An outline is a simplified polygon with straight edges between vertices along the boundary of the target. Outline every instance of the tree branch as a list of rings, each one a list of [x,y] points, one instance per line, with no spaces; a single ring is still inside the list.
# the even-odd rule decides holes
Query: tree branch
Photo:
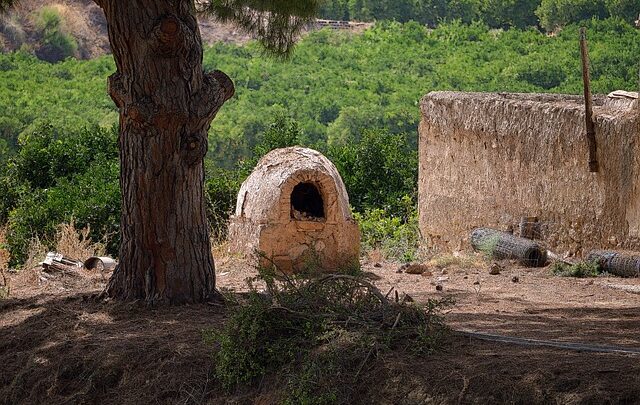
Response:
[[[210,0],[200,4],[198,11],[222,22],[232,23],[248,33],[256,36],[267,51],[277,56],[286,57],[290,55],[296,39],[306,25],[314,20],[318,13],[321,0],[303,0],[293,1],[271,0]]]

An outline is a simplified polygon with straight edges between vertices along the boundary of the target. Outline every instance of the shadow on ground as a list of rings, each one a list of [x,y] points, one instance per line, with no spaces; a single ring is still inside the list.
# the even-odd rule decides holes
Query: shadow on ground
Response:
[[[112,403],[127,404],[158,403],[235,403],[275,403],[282,385],[270,377],[252,387],[231,393],[224,392],[213,378],[212,348],[203,343],[202,330],[222,327],[226,309],[217,306],[199,305],[169,308],[151,308],[135,303],[107,303],[96,301],[95,295],[84,293],[65,296],[44,295],[0,301],[0,403],[13,404]],[[405,404],[440,403],[640,403],[640,356],[591,353],[481,341],[452,333],[442,351],[430,357],[416,358],[408,350],[393,352],[378,360],[373,381],[368,381],[358,403]],[[521,315],[465,313],[450,314],[451,325],[464,324],[497,332],[539,338],[567,338],[567,330],[576,331],[569,338],[582,341],[588,336],[595,338],[589,341],[635,345],[638,341],[638,307],[613,311],[586,309],[577,311],[559,308]]]

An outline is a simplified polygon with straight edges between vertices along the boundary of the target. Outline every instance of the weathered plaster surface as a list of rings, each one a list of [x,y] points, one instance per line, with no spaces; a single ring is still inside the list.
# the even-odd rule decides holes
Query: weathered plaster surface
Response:
[[[357,263],[359,255],[360,236],[358,227],[351,214],[347,192],[338,171],[329,160],[317,151],[305,148],[293,147],[271,151],[260,160],[252,173],[242,185],[238,195],[236,210],[230,221],[229,238],[231,251],[255,258],[255,251],[263,252],[267,259],[272,261],[283,271],[288,272],[300,270],[317,260],[324,270],[335,271]],[[321,194],[324,204],[325,219],[321,222],[291,219],[291,192],[298,183],[313,183]]]
[[[597,98],[594,103],[600,172],[591,174],[588,170],[588,147],[585,133],[583,99],[577,96],[436,92],[425,95],[421,102],[422,121],[420,125],[419,210],[421,232],[428,243],[448,249],[458,249],[465,245],[470,230],[477,226],[517,229],[521,216],[536,216],[542,221],[543,237],[551,248],[578,253],[597,247],[640,247],[640,142],[637,101]]]

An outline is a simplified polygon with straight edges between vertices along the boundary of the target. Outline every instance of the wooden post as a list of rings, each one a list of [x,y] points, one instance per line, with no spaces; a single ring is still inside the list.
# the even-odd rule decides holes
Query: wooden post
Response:
[[[597,148],[595,126],[593,119],[592,102],[592,98],[590,86],[589,59],[587,46],[586,33],[586,28],[582,27],[580,30],[580,42],[582,65],[582,69],[584,89],[585,111],[586,132],[589,148],[589,172],[599,172],[599,167],[597,159]]]

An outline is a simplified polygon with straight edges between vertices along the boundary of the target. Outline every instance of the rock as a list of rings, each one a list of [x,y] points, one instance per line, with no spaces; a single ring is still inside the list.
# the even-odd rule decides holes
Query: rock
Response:
[[[383,267],[382,266],[382,264],[378,262],[377,261],[374,265],[374,267],[379,268]]]
[[[468,279],[468,276],[466,275],[462,278],[464,279]]]
[[[441,276],[443,277],[438,277],[437,280],[438,283],[445,282],[443,281],[448,281],[449,279],[449,277],[445,276]]]
[[[420,264],[411,264],[405,269],[404,270],[405,273],[410,274],[422,274],[428,271],[428,267],[426,265]]]
[[[441,274],[445,275],[449,273],[448,272],[447,269],[442,269],[441,272]]]
[[[517,283],[519,282],[519,277],[517,276],[513,276],[511,280],[512,282]]]
[[[498,263],[495,262],[491,264],[489,272],[490,275],[499,275],[503,269]]]
[[[437,284],[436,286],[436,290],[439,291],[443,291],[443,286],[441,284]]]
[[[480,285],[480,281],[477,281],[477,280],[472,284],[475,285]]]
[[[405,270],[411,265],[408,263],[406,263],[401,266],[400,266],[396,272],[397,273],[401,273],[405,272]]]
[[[414,300],[410,295],[405,293],[402,299],[402,302],[414,302]]]

